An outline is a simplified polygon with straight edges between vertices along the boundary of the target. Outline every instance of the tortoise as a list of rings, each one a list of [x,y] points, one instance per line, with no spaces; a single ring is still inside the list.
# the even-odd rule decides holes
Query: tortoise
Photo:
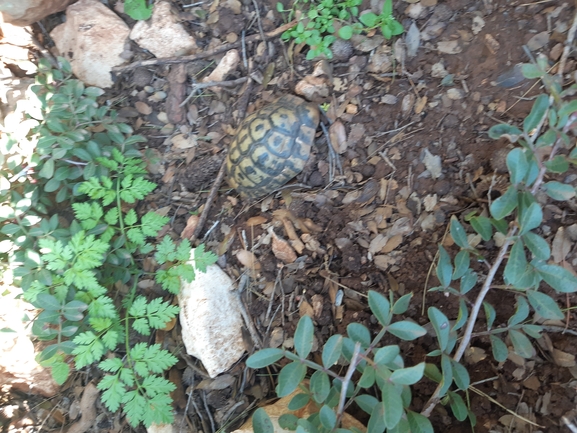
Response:
[[[248,116],[242,123],[230,146],[226,163],[228,183],[244,197],[250,199],[258,199],[277,190],[302,171],[309,157],[319,120],[319,111],[317,107],[301,98],[293,95],[285,95]]]

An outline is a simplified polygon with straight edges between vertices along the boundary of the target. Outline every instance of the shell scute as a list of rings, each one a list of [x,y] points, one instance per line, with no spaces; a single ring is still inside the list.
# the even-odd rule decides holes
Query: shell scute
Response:
[[[241,125],[229,148],[226,165],[229,184],[245,197],[258,198],[275,191],[302,171],[310,154],[319,120],[319,111],[314,105],[292,95],[286,95],[248,116]]]

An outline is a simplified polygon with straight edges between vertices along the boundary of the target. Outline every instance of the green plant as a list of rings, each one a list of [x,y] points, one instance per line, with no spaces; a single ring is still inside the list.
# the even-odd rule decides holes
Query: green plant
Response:
[[[369,415],[368,432],[387,432],[432,431],[431,425],[427,418],[410,410],[411,398],[410,386],[422,380],[427,368],[424,362],[406,368],[398,345],[380,345],[386,333],[405,341],[411,341],[426,334],[426,330],[416,323],[404,320],[393,321],[394,317],[406,312],[412,295],[406,295],[394,301],[392,295],[389,300],[377,292],[369,291],[368,296],[369,307],[382,328],[373,339],[367,327],[358,323],[350,323],[347,328],[347,336],[332,335],[322,349],[322,365],[307,359],[312,349],[314,329],[312,320],[306,315],[300,319],[294,337],[295,353],[286,350],[273,348],[261,350],[248,358],[247,365],[252,368],[261,368],[271,365],[284,357],[291,361],[282,368],[278,376],[277,395],[281,397],[289,395],[299,388],[301,392],[293,397],[288,408],[294,410],[300,409],[312,401],[318,406],[318,412],[307,419],[299,419],[293,414],[282,415],[279,420],[281,427],[291,430],[322,433],[336,431],[343,432],[350,431],[340,428],[340,422],[347,407],[354,402]],[[253,416],[254,433],[273,433],[264,409],[258,409]],[[343,359],[349,364],[343,377],[337,374],[330,369]],[[309,385],[302,384],[309,368],[313,370]],[[377,398],[366,391],[374,387],[379,390]],[[361,375],[355,383],[351,379],[356,371]]]
[[[70,77],[70,65],[61,58],[62,70],[52,70],[46,62],[40,62],[37,83],[32,89],[38,96],[38,109],[31,114],[36,118],[27,140],[18,141],[8,137],[1,142],[3,159],[0,174],[0,232],[4,267],[9,268],[22,289],[24,298],[42,311],[32,321],[32,332],[38,339],[50,342],[38,356],[38,361],[51,369],[55,381],[62,384],[69,375],[71,361],[77,370],[95,362],[106,374],[98,385],[105,406],[113,412],[122,406],[131,425],[171,422],[172,414],[170,393],[175,386],[162,376],[178,359],[159,345],[151,345],[147,342],[152,330],[161,329],[178,314],[178,307],[161,298],[149,299],[136,291],[140,280],[153,277],[162,288],[173,294],[178,294],[181,280],[194,280],[194,268],[189,263],[191,247],[187,240],[176,245],[167,235],[158,244],[154,242],[169,219],[154,212],[137,212],[136,204],[157,187],[146,179],[146,171],[140,153],[132,145],[145,139],[134,135],[128,125],[118,122],[114,111],[99,106],[95,98],[103,92],[95,88],[84,88],[81,82]],[[195,250],[196,268],[202,271],[217,258],[201,246]],[[141,264],[143,257],[153,254],[159,269],[154,272],[144,272]],[[55,213],[55,203],[65,204],[61,214]]]
[[[152,14],[153,4],[148,4],[147,0],[125,0],[124,5],[124,9],[125,13],[135,20],[146,20],[150,18]]]
[[[556,301],[543,290],[544,282],[557,293],[577,292],[577,277],[566,268],[551,262],[551,249],[548,242],[538,232],[543,220],[542,202],[537,200],[536,193],[543,192],[553,200],[562,202],[575,198],[576,191],[573,186],[553,180],[546,181],[546,177],[552,177],[566,172],[571,164],[577,165],[577,148],[570,137],[577,129],[577,100],[567,101],[577,90],[575,83],[563,91],[561,77],[547,74],[547,59],[541,56],[536,63],[523,65],[522,72],[526,78],[540,78],[548,93],[537,97],[530,112],[523,122],[523,129],[507,124],[494,125],[489,131],[489,136],[494,139],[504,137],[520,145],[509,152],[506,159],[511,184],[503,195],[491,203],[487,212],[472,212],[465,217],[471,228],[484,241],[490,241],[496,232],[504,240],[491,264],[479,249],[471,246],[465,227],[455,216],[451,218],[450,234],[460,250],[452,262],[446,250],[440,246],[437,275],[441,285],[433,289],[457,296],[460,304],[458,321],[451,329],[451,333],[461,332],[459,345],[455,349],[451,362],[459,362],[470,343],[481,308],[485,313],[486,331],[477,333],[476,336],[488,336],[495,361],[505,361],[509,350],[502,337],[506,334],[516,354],[525,358],[533,356],[535,350],[529,338],[539,338],[543,328],[538,324],[540,319],[562,319],[563,315]],[[516,295],[516,309],[504,325],[495,328],[496,310],[486,299],[501,265],[506,260],[503,272],[504,288]],[[477,284],[478,274],[471,269],[471,257],[484,264],[488,270],[472,307],[467,306],[467,294]],[[427,415],[446,393],[450,375],[443,370],[441,383],[422,412]],[[453,347],[456,343],[456,335],[450,338]],[[535,314],[532,321],[529,317],[532,308]],[[451,347],[443,356],[453,352]]]
[[[279,396],[286,396],[298,388],[302,391],[291,400],[288,408],[294,411],[313,399],[319,409],[306,419],[299,419],[292,415],[283,415],[278,421],[287,429],[313,433],[346,432],[339,426],[344,410],[352,400],[370,415],[367,433],[400,432],[433,432],[428,417],[438,403],[449,405],[455,418],[476,425],[475,415],[461,394],[470,387],[469,373],[461,360],[472,338],[484,339],[491,345],[494,360],[504,362],[511,350],[521,357],[531,357],[536,352],[530,338],[539,338],[543,329],[539,321],[543,319],[563,319],[563,314],[551,293],[577,293],[577,277],[564,267],[551,262],[551,246],[538,231],[543,222],[543,199],[537,201],[536,194],[542,192],[552,199],[561,202],[573,199],[576,195],[576,188],[553,179],[567,171],[571,165],[577,165],[577,148],[575,141],[577,126],[577,100],[569,100],[577,91],[577,83],[563,90],[561,78],[547,74],[547,59],[541,56],[535,64],[525,64],[522,70],[526,78],[541,78],[548,93],[537,97],[522,129],[506,124],[495,125],[488,131],[492,139],[504,137],[520,145],[509,152],[507,162],[511,183],[503,195],[490,203],[489,207],[465,215],[462,223],[455,215],[451,218],[450,235],[460,250],[452,260],[445,247],[440,246],[436,270],[439,285],[429,290],[443,293],[458,305],[458,315],[451,320],[437,308],[430,307],[427,314],[439,346],[426,356],[439,362],[423,362],[411,367],[404,367],[399,346],[378,346],[386,331],[403,340],[412,340],[424,335],[424,329],[409,321],[392,322],[393,315],[405,313],[411,296],[407,295],[394,302],[374,292],[369,292],[369,307],[383,329],[372,339],[368,329],[355,322],[347,327],[348,336],[332,335],[322,349],[322,366],[307,359],[312,347],[313,325],[309,317],[300,319],[294,338],[295,353],[280,349],[263,349],[246,360],[249,367],[260,368],[271,365],[284,357],[291,361],[281,369],[276,390]],[[411,411],[410,387],[425,377],[439,384],[419,414]],[[509,317],[498,318],[496,309],[486,299],[490,290],[507,290],[516,296],[516,309]],[[502,242],[494,258],[486,258],[486,250],[472,245],[470,229],[484,242],[498,237]],[[252,417],[256,433],[270,433],[270,423],[264,410],[258,409]],[[342,359],[350,365],[344,376],[337,375],[331,368]],[[495,287],[494,282],[501,267],[505,287]],[[472,269],[471,259],[484,265],[486,272]],[[314,370],[308,386],[303,382],[309,369]],[[482,309],[485,316],[484,326],[478,320]],[[475,288],[477,292],[475,301],[468,299]]]
[[[378,15],[372,12],[369,12],[360,16],[359,18],[362,24],[368,29],[379,28],[385,38],[389,39],[394,36],[402,34],[404,30],[402,25],[393,17],[392,0],[385,0],[381,14]]]
[[[392,0],[386,0],[381,14],[377,15],[371,12],[362,15],[357,19],[362,0],[296,0],[291,9],[285,10],[281,2],[277,3],[277,11],[282,12],[288,12],[288,19],[291,20],[302,5],[303,9],[296,25],[282,34],[281,39],[286,40],[294,39],[297,44],[304,43],[310,47],[306,58],[310,60],[320,56],[324,56],[331,60],[333,54],[330,48],[338,37],[348,41],[353,35],[379,27],[386,38],[402,33],[403,27],[392,16]]]

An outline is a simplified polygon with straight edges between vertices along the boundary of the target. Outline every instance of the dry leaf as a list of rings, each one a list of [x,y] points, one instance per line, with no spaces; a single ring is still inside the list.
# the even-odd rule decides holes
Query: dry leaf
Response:
[[[381,250],[380,252],[385,254],[390,252],[397,248],[402,242],[403,238],[402,234],[398,234],[391,237],[386,244]]]
[[[415,105],[414,112],[415,110],[415,114],[420,114],[424,109],[428,101],[428,100],[427,96],[423,96],[418,99]]]
[[[555,263],[560,263],[565,260],[567,254],[571,251],[572,243],[565,233],[565,227],[560,227],[555,235],[554,239],[552,243],[552,248],[551,252]]]
[[[575,355],[556,349],[553,349],[553,350],[552,354],[555,362],[558,366],[565,367],[574,367],[576,364],[575,359]]]
[[[192,134],[188,135],[182,134],[178,134],[171,138],[170,141],[175,149],[189,149],[197,146],[197,136]]]
[[[180,235],[181,239],[190,239],[192,236],[198,224],[200,217],[197,215],[192,215],[188,218],[186,226]]]
[[[499,50],[500,48],[500,43],[490,34],[486,34],[485,37],[485,45],[494,56]]]
[[[249,269],[256,270],[260,270],[261,266],[259,261],[253,253],[247,250],[239,250],[236,254],[238,261],[244,266]]]
[[[523,381],[523,386],[528,389],[535,391],[539,389],[541,385],[541,383],[536,375],[533,375]]]
[[[424,207],[426,212],[432,212],[437,204],[438,201],[437,194],[433,195],[429,194],[423,200]]]
[[[305,243],[306,247],[309,251],[315,252],[323,256],[326,252],[321,246],[319,242],[311,235],[306,233],[301,236],[301,240]]]
[[[390,266],[396,263],[395,259],[386,255],[378,255],[373,258],[374,264],[380,269],[384,271],[386,271],[389,267]]]
[[[332,124],[329,129],[329,134],[331,141],[332,146],[337,153],[342,154],[347,150],[347,142],[346,131],[344,126],[340,120],[338,120]]]
[[[437,47],[439,52],[449,54],[457,54],[462,52],[462,48],[459,46],[459,42],[457,40],[454,40],[450,41],[444,41],[438,42]]]
[[[305,300],[303,300],[299,306],[299,313],[300,317],[307,316],[314,318],[314,311],[312,306]]]
[[[314,100],[320,98],[326,98],[329,94],[329,89],[326,78],[318,77],[306,76],[303,80],[299,81],[295,87],[295,93],[304,97],[309,100]]]
[[[318,320],[322,315],[324,300],[324,296],[322,295],[314,294],[311,299],[312,303],[314,318]]]
[[[466,348],[465,355],[465,359],[468,364],[475,364],[483,360],[487,357],[486,351],[484,349],[477,347],[472,347]]]
[[[268,230],[272,237],[272,250],[275,257],[279,259],[285,263],[293,263],[297,258],[295,251],[287,241],[281,238],[276,235],[271,226]]]
[[[253,227],[261,225],[267,222],[267,218],[261,215],[249,218],[246,222],[247,227]]]
[[[379,252],[383,249],[387,243],[389,239],[388,236],[385,236],[381,234],[379,234],[372,239],[369,246],[369,253],[373,255],[374,255]]]
[[[174,165],[170,165],[166,170],[162,178],[162,182],[165,183],[170,183],[174,177],[175,173],[176,173],[176,169]]]

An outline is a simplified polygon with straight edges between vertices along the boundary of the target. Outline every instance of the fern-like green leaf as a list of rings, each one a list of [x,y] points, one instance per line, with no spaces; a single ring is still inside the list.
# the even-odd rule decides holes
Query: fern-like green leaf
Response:
[[[144,420],[144,416],[147,409],[146,400],[137,390],[133,390],[125,393],[122,398],[122,402],[124,405],[124,411],[126,414],[129,424],[135,427]]]
[[[149,322],[151,327],[155,329],[161,329],[165,327],[168,322],[175,318],[179,311],[179,307],[175,305],[172,305],[168,302],[163,302],[161,298],[156,298],[149,302],[147,306],[147,314]]]
[[[99,368],[107,372],[112,373],[116,373],[123,367],[123,363],[121,359],[119,358],[111,358],[103,361],[99,363]]]
[[[111,318],[105,317],[90,317],[89,321],[90,325],[96,332],[100,332],[104,331],[108,329],[112,326],[112,322]]]
[[[64,246],[62,242],[52,239],[45,238],[39,240],[40,251],[42,254],[42,259],[46,264],[46,268],[49,270],[63,270],[68,266],[68,262],[72,260],[73,256],[73,250],[68,246]]]
[[[160,215],[155,212],[148,212],[143,216],[141,220],[142,226],[142,232],[147,236],[155,237],[164,225],[168,223],[169,218]]]
[[[135,210],[134,209],[130,209],[126,214],[124,218],[124,222],[126,226],[131,226],[137,223],[138,217]]]
[[[145,243],[145,238],[143,234],[141,229],[138,227],[134,227],[127,230],[127,236],[130,241],[137,245],[144,245]]]
[[[175,245],[171,238],[169,236],[165,236],[162,240],[157,246],[157,251],[155,254],[155,258],[158,263],[162,265],[167,262],[175,261],[176,258]]]
[[[195,266],[198,270],[202,272],[206,272],[207,266],[214,264],[218,258],[215,254],[209,251],[204,251],[204,244],[200,244],[195,250],[194,257],[195,262]]]
[[[130,368],[122,368],[120,371],[120,378],[126,385],[130,387],[134,386],[135,382],[135,380],[134,371]]]
[[[86,230],[90,230],[95,227],[103,216],[103,212],[102,208],[99,203],[95,202],[83,202],[81,203],[73,203],[72,206],[75,213],[76,218],[81,222],[82,227]]]
[[[115,319],[118,317],[118,313],[112,299],[107,296],[101,296],[93,300],[89,305],[88,311],[92,317],[102,317],[106,318]]]
[[[98,383],[97,388],[103,392],[101,397],[103,402],[108,409],[113,412],[116,412],[119,408],[123,398],[126,394],[126,388],[116,375],[107,375]]]
[[[156,188],[155,184],[141,177],[134,178],[132,175],[127,175],[121,182],[120,198],[127,203],[133,204],[137,200],[141,200],[145,197]]]
[[[174,267],[167,270],[158,270],[156,273],[155,278],[158,283],[161,284],[162,288],[167,291],[174,294],[179,294],[181,281],[177,271],[179,267]]]
[[[172,405],[172,399],[167,392],[167,394],[158,394],[148,400],[149,409],[145,414],[143,421],[144,426],[149,426],[152,424],[172,424],[174,420]]]
[[[132,323],[132,328],[137,332],[145,336],[146,336],[150,335],[151,331],[148,320],[146,318],[142,317],[137,319]]]
[[[71,239],[69,245],[72,249],[75,255],[74,267],[80,270],[87,270],[96,268],[102,265],[105,259],[105,254],[110,246],[100,240],[96,239],[94,235],[90,235],[86,236],[84,231],[80,232],[75,234]]]
[[[84,367],[100,359],[104,353],[104,346],[98,337],[92,332],[88,331],[89,332],[82,333],[75,337],[73,341],[77,344],[77,346],[72,353],[75,357],[76,368],[79,369]]]
[[[149,346],[145,343],[137,343],[131,350],[130,354],[132,359],[135,363],[139,363],[139,374],[144,377],[148,376],[148,372],[161,373],[176,364],[178,360],[169,352],[161,348],[160,344],[155,344]]]
[[[112,209],[108,210],[104,217],[104,221],[108,224],[111,225],[116,225],[118,222],[119,213],[117,208],[110,208]]]
[[[119,333],[115,330],[109,330],[102,335],[102,341],[104,345],[107,349],[112,351],[112,350],[116,349],[117,346],[120,340],[119,335]]]
[[[183,239],[179,244],[176,249],[176,260],[184,262],[186,262],[190,260],[191,250],[191,245],[189,240],[187,239]]]

